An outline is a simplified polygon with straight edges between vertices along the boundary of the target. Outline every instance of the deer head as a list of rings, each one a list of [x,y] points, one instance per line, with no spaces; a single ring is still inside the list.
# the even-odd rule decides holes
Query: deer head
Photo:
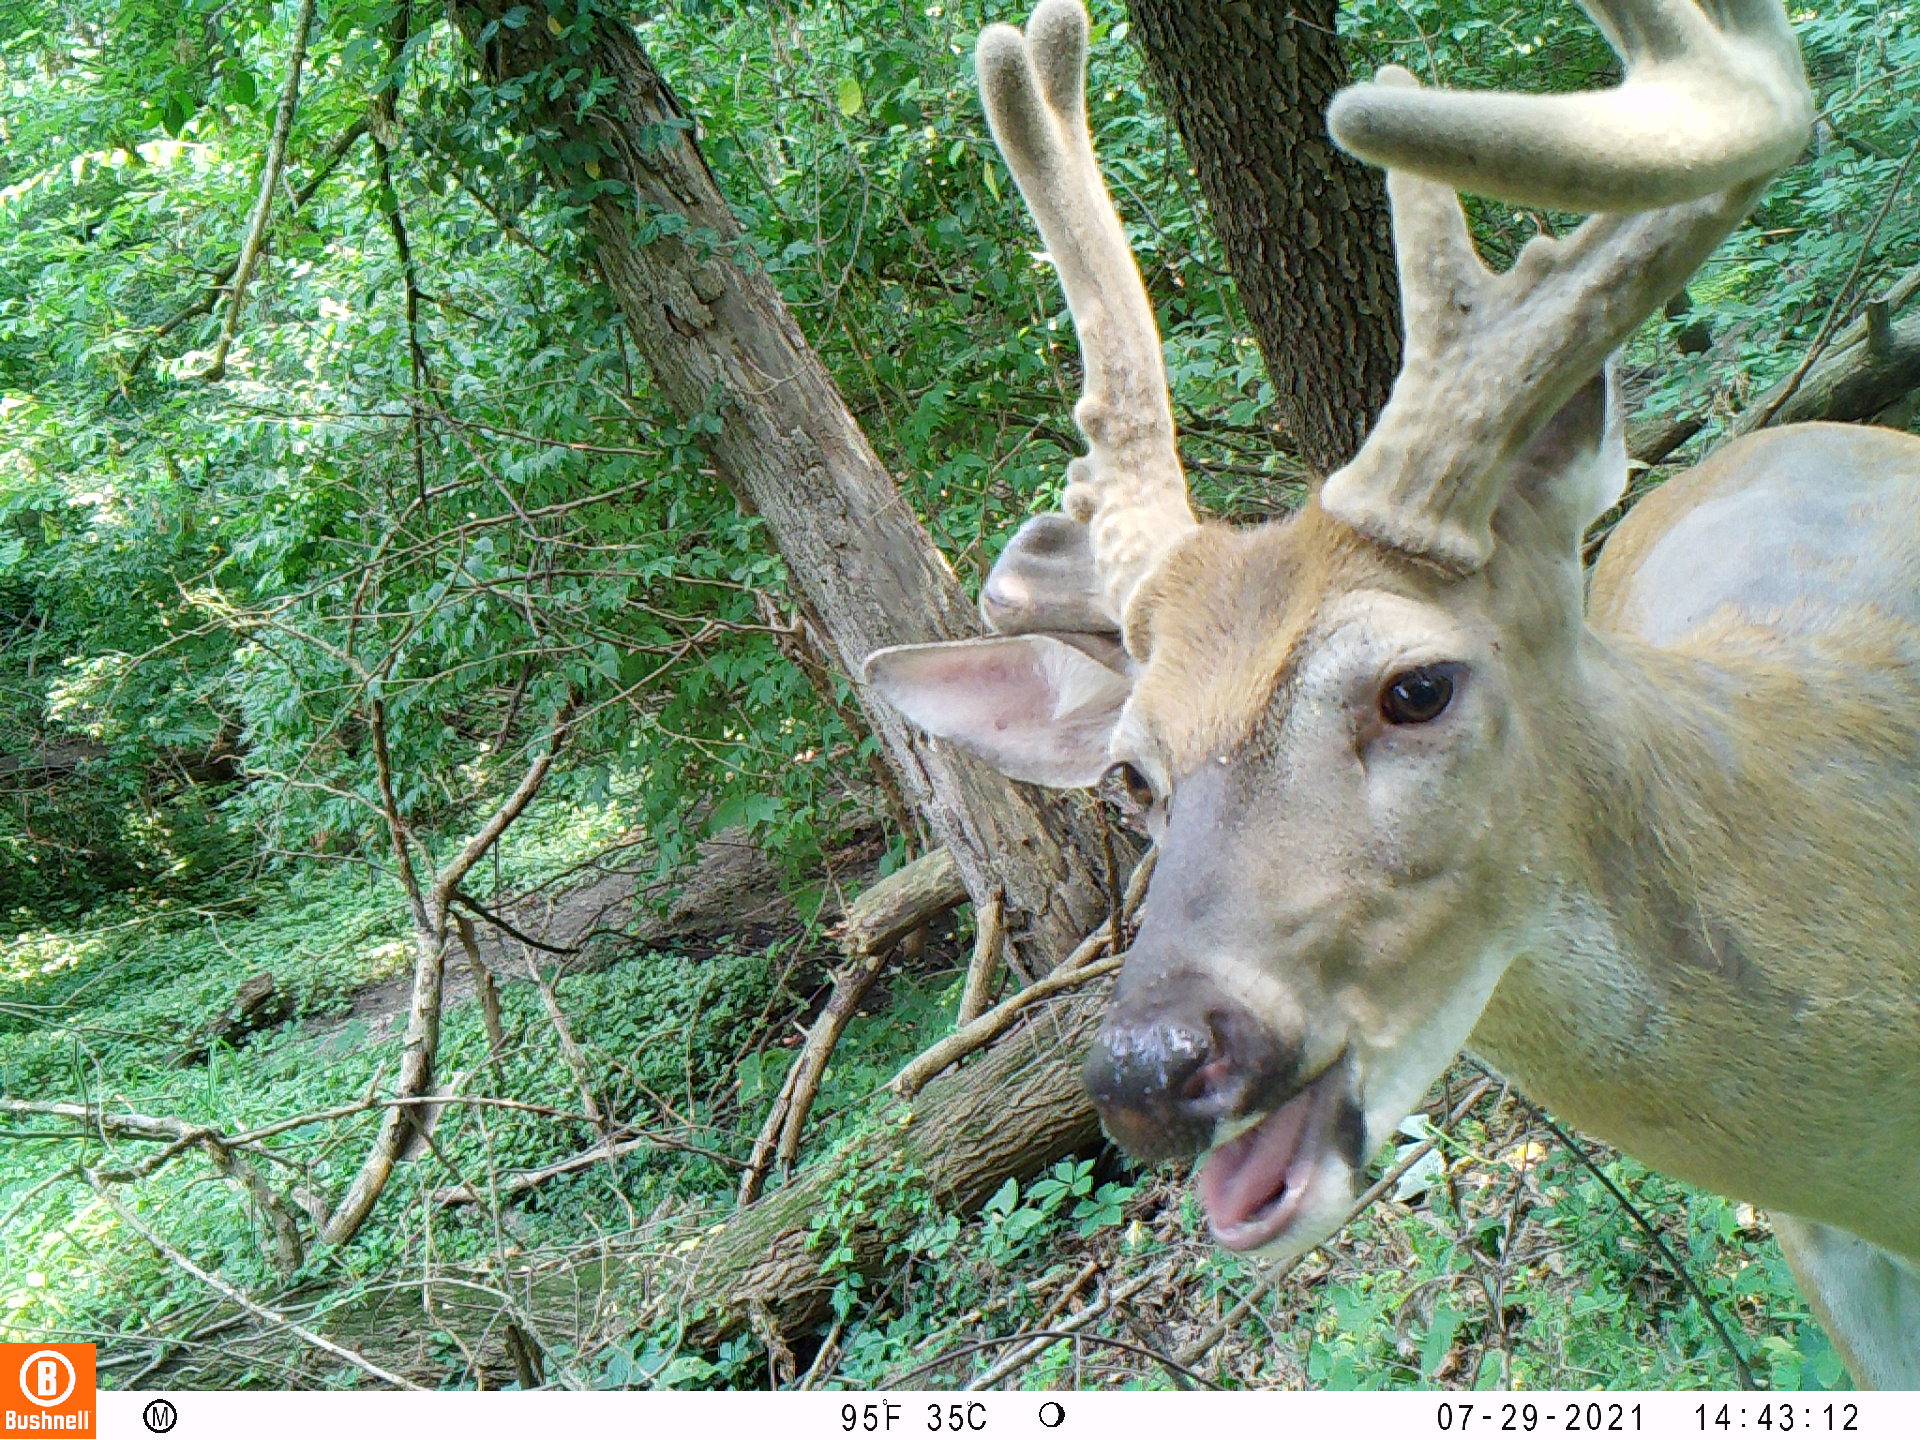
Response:
[[[1082,96],[1087,24],[1078,0],[1042,0],[1024,32],[995,25],[978,41],[978,71],[989,122],[1061,276],[1086,363],[1076,414],[1089,451],[1070,468],[1063,513],[1029,521],[996,565],[982,600],[994,639],[882,650],[867,661],[866,681],[917,723],[1026,781],[1081,787],[1118,768],[1162,848],[1138,935],[1085,1074],[1111,1134],[1146,1159],[1211,1151],[1198,1185],[1223,1244],[1296,1253],[1324,1239],[1349,1206],[1361,1168],[1468,1038],[1509,965],[1553,940],[1578,866],[1582,760],[1604,675],[1582,615],[1581,531],[1620,494],[1626,467],[1605,371],[1610,352],[1700,264],[1802,142],[1811,108],[1796,47],[1776,0],[1590,0],[1584,5],[1625,61],[1625,81],[1609,93],[1537,97],[1434,92],[1396,68],[1339,96],[1329,118],[1337,141],[1388,170],[1406,328],[1405,368],[1366,446],[1297,516],[1244,532],[1195,521],[1187,499],[1151,307],[1092,153]],[[1455,189],[1592,216],[1567,239],[1535,239],[1507,273],[1491,274],[1473,249]]]

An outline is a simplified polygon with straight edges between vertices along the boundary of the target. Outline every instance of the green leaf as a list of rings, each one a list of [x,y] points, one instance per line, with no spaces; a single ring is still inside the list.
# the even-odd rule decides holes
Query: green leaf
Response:
[[[838,108],[844,116],[850,118],[858,114],[862,108],[864,101],[862,87],[857,79],[850,75],[843,78],[839,83],[837,94]]]

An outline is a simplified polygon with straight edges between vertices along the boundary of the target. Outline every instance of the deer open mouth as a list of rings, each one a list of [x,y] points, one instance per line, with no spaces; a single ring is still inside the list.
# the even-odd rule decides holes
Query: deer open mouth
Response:
[[[1345,1069],[1336,1063],[1292,1099],[1234,1137],[1215,1146],[1206,1157],[1198,1177],[1198,1192],[1217,1241],[1230,1250],[1255,1250],[1272,1243],[1284,1233],[1299,1214],[1330,1138],[1329,1116],[1340,1107],[1338,1075]]]

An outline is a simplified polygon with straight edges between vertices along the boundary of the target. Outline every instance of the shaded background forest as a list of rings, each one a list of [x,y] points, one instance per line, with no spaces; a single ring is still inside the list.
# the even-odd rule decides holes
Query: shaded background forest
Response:
[[[911,1106],[883,1093],[895,1071],[952,1029],[979,920],[948,870],[901,935],[863,928],[860,892],[941,848],[845,677],[835,633],[715,447],[738,399],[687,395],[653,369],[602,214],[620,208],[633,252],[718,253],[768,277],[905,501],[971,594],[1020,517],[1053,506],[1070,455],[1077,360],[1062,302],[977,112],[968,59],[983,4],[456,5],[228,0],[16,0],[0,13],[0,1178],[0,1335],[100,1340],[106,1384],[712,1385],[933,1383],[1455,1385],[1837,1384],[1844,1378],[1753,1213],[1576,1144],[1468,1066],[1383,1162],[1382,1201],[1289,1276],[1213,1251],[1173,1169],[1132,1169],[1073,1118],[949,1185],[916,1125],[992,1131],[996,1106],[1061,1104],[1029,1058],[1072,1037],[1073,1019],[1044,1009]],[[1889,297],[1886,355],[1917,344],[1897,313],[1920,249],[1912,192],[1920,10],[1858,1],[1793,10],[1823,113],[1815,147],[1625,359],[1641,456],[1683,459],[1771,407],[1769,387],[1865,350],[1868,301]],[[1328,442],[1291,415],[1270,313],[1248,315],[1133,27],[1157,7],[1094,6],[1093,116],[1100,152],[1157,305],[1195,498],[1215,516],[1254,521],[1296,505]],[[1339,42],[1356,74],[1392,59],[1448,84],[1571,87],[1605,82],[1611,57],[1572,6],[1485,0],[1340,5]],[[649,204],[567,119],[598,113],[614,83],[566,49],[630,23],[666,87],[627,160],[697,143],[744,244]],[[788,1170],[755,1143],[832,995],[840,1032]],[[770,1303],[724,1233],[740,1198],[759,1189],[781,1298],[804,1271],[808,1304]],[[442,1109],[425,1139],[387,1104],[424,1036]],[[1476,205],[1477,233],[1498,263],[1551,218]],[[341,1221],[386,1139],[400,1157],[352,1224]],[[1343,298],[1356,348],[1391,319]],[[1117,904],[1130,841],[1094,877]],[[1008,945],[1016,969],[1041,948],[1038,923]],[[515,68],[534,39],[561,58]]]

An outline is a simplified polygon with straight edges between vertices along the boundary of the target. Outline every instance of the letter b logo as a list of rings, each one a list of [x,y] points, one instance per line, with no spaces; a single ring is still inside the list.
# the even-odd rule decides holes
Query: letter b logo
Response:
[[[0,1408],[0,1440],[16,1436],[45,1440],[50,1431],[63,1440],[82,1440],[95,1434],[95,1352],[92,1344],[0,1344]]]

